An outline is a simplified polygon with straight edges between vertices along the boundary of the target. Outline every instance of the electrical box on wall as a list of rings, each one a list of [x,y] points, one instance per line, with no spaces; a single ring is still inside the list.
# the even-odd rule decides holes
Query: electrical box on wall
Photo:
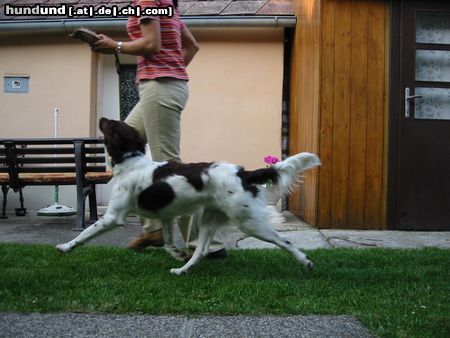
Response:
[[[28,93],[29,91],[29,84],[30,76],[28,75],[19,75],[15,74],[13,75],[5,75],[4,78],[4,92],[7,93]]]

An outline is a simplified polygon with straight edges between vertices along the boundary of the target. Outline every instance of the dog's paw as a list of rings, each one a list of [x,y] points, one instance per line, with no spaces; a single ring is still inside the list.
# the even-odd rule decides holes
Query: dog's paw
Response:
[[[192,254],[190,252],[182,250],[177,250],[176,255],[177,253],[176,259],[180,260],[178,261],[187,262],[192,256]]]
[[[165,246],[165,249],[168,254],[179,261],[186,262],[186,259],[188,255],[188,253],[173,246]]]
[[[193,252],[189,251],[185,251],[184,250],[183,255],[182,257],[184,262],[186,263],[192,258],[193,254]]]
[[[66,243],[63,244],[59,244],[55,246],[57,247],[55,247],[58,251],[62,253],[66,253],[72,251],[73,249],[74,248]]]
[[[311,271],[314,270],[314,263],[312,261],[308,261],[305,266],[306,266],[307,270]]]
[[[179,261],[183,262],[187,262],[189,257],[188,258],[188,254],[184,251],[177,251],[171,256],[173,257]]]
[[[173,275],[178,275],[178,276],[183,274],[187,274],[187,271],[186,271],[181,268],[177,268],[179,269],[172,268],[171,270],[170,268],[170,273],[175,274]]]

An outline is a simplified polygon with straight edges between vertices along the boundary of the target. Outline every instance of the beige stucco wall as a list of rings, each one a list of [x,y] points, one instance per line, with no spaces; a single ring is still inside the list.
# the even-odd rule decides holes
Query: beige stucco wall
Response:
[[[30,76],[30,90],[28,94],[5,94],[3,87],[3,78],[0,94],[0,137],[52,137],[54,133],[54,108],[58,107],[60,112],[59,125],[59,135],[67,137],[93,135],[95,129],[92,128],[94,108],[93,104],[96,97],[96,86],[91,83],[91,73],[96,74],[96,57],[83,45],[62,40],[57,40],[47,44],[44,39],[34,38],[24,39],[14,39],[14,44],[7,41],[0,41],[0,73],[2,78],[8,74],[26,74]]]
[[[241,164],[249,168],[257,168],[263,165],[263,157],[269,154],[281,157],[281,125],[283,66],[283,28],[214,28],[202,29],[198,28],[191,30],[200,45],[200,50],[188,68],[190,93],[187,105],[182,115],[181,156],[184,161],[228,161]],[[102,116],[119,118],[119,106],[117,90],[118,82],[113,56],[101,56],[100,61],[98,111],[98,119]],[[135,63],[135,57],[121,56],[121,62],[125,64]]]
[[[264,167],[263,158],[268,154],[281,156],[281,125],[283,58],[283,28],[248,29],[192,29],[201,49],[188,69],[190,76],[190,97],[182,118],[182,158],[186,161],[203,161],[224,160],[241,164],[249,168]],[[12,44],[0,40],[0,74],[18,73],[30,75],[30,94],[8,94],[0,93],[0,137],[49,137],[53,135],[53,109],[57,106],[60,110],[60,137],[96,135],[96,121],[102,116],[119,118],[118,80],[112,56],[97,57],[84,45],[62,39],[50,43],[37,39],[23,39]],[[25,190],[26,207],[36,209],[52,202],[51,187],[30,187]],[[62,199],[67,204],[75,205],[74,190],[63,186]],[[98,187],[98,201],[105,204],[109,198],[110,185]],[[134,63],[134,57],[121,56],[122,63]],[[17,205],[16,198],[11,194],[8,210]]]
[[[263,166],[263,157],[269,154],[281,156],[281,129],[283,58],[283,29],[221,29],[193,30],[201,49],[189,68],[190,79],[190,97],[182,121],[182,156],[185,161],[194,161],[224,160],[244,165],[249,168],[257,168]]]
[[[54,107],[59,108],[59,128],[58,132],[60,137],[90,136],[95,135],[95,117],[97,65],[97,57],[91,53],[89,49],[79,43],[73,42],[66,37],[56,38],[43,38],[35,37],[25,38],[4,39],[0,41],[0,74],[2,78],[0,94],[0,137],[54,137]],[[24,188],[25,207],[29,210],[36,210],[53,203],[54,199],[53,187],[45,186],[32,186]],[[30,75],[30,89],[28,94],[4,94],[3,77],[9,74]],[[75,188],[71,186],[61,186],[60,191],[60,202],[66,205],[76,206],[76,195]],[[19,206],[18,195],[11,192],[8,195],[8,212]]]

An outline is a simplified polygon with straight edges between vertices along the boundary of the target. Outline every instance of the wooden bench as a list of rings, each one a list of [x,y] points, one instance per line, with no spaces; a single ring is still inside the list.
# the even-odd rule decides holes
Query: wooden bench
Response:
[[[77,199],[77,213],[75,230],[82,230],[85,226],[85,201],[89,196],[90,221],[97,221],[97,205],[95,189],[96,184],[106,184],[112,177],[112,172],[107,169],[105,163],[105,148],[101,138],[61,138],[55,139],[38,138],[34,139],[0,139],[0,182],[3,194],[3,206],[0,218],[6,218],[7,195],[10,188],[19,194],[21,208],[16,209],[16,216],[26,215],[22,190],[26,186],[69,185],[76,185]]]

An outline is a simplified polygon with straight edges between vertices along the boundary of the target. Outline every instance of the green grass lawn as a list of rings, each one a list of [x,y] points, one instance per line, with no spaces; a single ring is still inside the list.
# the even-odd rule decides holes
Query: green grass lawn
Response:
[[[90,312],[113,313],[178,314],[347,314],[356,315],[375,335],[406,337],[450,337],[450,251],[435,249],[411,250],[366,249],[324,249],[308,251],[308,255],[315,263],[315,271],[305,271],[288,253],[278,250],[232,250],[228,260],[203,261],[186,276],[172,276],[168,270],[181,264],[160,250],[149,250],[144,253],[135,253],[125,249],[113,247],[82,247],[69,254],[59,254],[52,246],[34,245],[0,244],[0,312]]]

